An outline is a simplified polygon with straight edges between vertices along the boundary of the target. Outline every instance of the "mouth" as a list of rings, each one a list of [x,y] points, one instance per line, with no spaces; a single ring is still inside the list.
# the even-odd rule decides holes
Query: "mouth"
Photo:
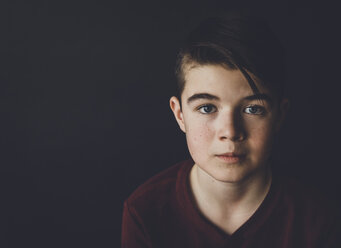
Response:
[[[216,155],[216,157],[225,162],[233,164],[231,163],[237,163],[241,161],[245,156],[244,154],[232,153],[223,153],[225,154],[220,154]]]

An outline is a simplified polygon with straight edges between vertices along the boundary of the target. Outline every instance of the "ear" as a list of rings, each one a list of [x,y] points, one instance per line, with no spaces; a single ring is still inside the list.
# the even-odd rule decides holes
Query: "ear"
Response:
[[[176,97],[174,96],[170,98],[170,107],[181,130],[186,133],[185,124],[183,114],[181,109],[181,105],[179,99]]]
[[[289,99],[285,98],[283,98],[279,104],[279,113],[278,120],[276,128],[276,132],[278,132],[280,129],[284,121],[286,116],[289,109],[290,104]]]

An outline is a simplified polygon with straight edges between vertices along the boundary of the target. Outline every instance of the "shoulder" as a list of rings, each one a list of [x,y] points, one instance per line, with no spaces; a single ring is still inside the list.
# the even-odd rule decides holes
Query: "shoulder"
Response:
[[[282,184],[282,190],[284,198],[289,202],[292,202],[304,206],[308,207],[312,211],[327,210],[331,210],[337,203],[329,193],[324,190],[320,189],[317,185],[310,182],[307,182],[296,177],[285,177],[280,179]]]
[[[187,176],[186,174],[188,173],[193,164],[191,160],[187,160],[178,163],[165,170],[154,176],[141,185],[126,199],[125,203],[125,207],[136,209],[140,211],[155,211],[161,209],[171,201],[174,201],[176,196],[176,188],[181,184],[180,179]]]
[[[283,239],[297,245],[291,245],[297,247],[318,247],[329,248],[340,247],[340,214],[336,202],[328,194],[318,187],[318,183],[311,183],[300,178],[289,175],[277,175],[273,176],[273,184],[271,198],[271,207],[272,211],[267,223],[273,228],[278,228],[278,232],[284,234]],[[307,246],[302,245],[307,243]]]
[[[293,214],[293,218],[300,221],[303,225],[311,231],[310,233],[320,236],[324,233],[327,235],[332,235],[336,239],[336,231],[340,234],[339,230],[340,226],[340,217],[339,204],[333,196],[329,195],[326,191],[321,189],[315,184],[308,182],[302,181],[297,178],[282,178],[282,190],[281,188],[283,202],[282,203],[289,214]]]
[[[179,209],[179,203],[181,199],[179,192],[186,190],[186,185],[188,182],[188,175],[193,163],[190,159],[179,163],[171,167],[152,177],[140,186],[125,200],[124,204],[122,222],[122,247],[141,247],[141,244],[146,244],[146,247],[152,247],[151,243],[159,242],[161,237],[166,231],[170,222],[175,221],[177,224]],[[157,248],[162,246],[156,245]],[[168,226],[164,224],[168,222]]]

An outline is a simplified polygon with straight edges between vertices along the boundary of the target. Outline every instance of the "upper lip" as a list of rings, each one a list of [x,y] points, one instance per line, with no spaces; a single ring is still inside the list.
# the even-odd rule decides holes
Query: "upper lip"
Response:
[[[228,153],[218,154],[216,155],[219,156],[223,156],[236,157],[240,157],[244,155],[240,153],[230,152],[226,152]]]

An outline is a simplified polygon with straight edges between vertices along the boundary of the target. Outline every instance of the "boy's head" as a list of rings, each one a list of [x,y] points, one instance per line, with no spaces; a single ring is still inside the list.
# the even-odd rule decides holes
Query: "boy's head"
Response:
[[[191,34],[185,47],[181,50],[177,65],[177,72],[179,88],[179,96],[170,98],[170,106],[182,131],[186,133],[187,144],[191,155],[199,169],[217,180],[225,182],[238,182],[267,169],[267,162],[271,152],[274,138],[282,122],[287,105],[287,101],[283,96],[284,70],[283,51],[277,40],[262,21],[249,17],[232,15],[222,18],[212,18],[204,22]]]
[[[219,65],[223,66],[227,69],[236,69],[241,71],[248,82],[253,92],[257,93],[258,91],[253,79],[257,79],[276,96],[280,99],[283,95],[285,78],[284,53],[282,46],[277,38],[262,19],[249,15],[235,12],[219,17],[210,18],[201,23],[189,36],[185,44],[179,53],[176,65],[176,73],[178,84],[178,96],[180,100],[184,88],[186,84],[186,72],[193,67],[207,65]]]

